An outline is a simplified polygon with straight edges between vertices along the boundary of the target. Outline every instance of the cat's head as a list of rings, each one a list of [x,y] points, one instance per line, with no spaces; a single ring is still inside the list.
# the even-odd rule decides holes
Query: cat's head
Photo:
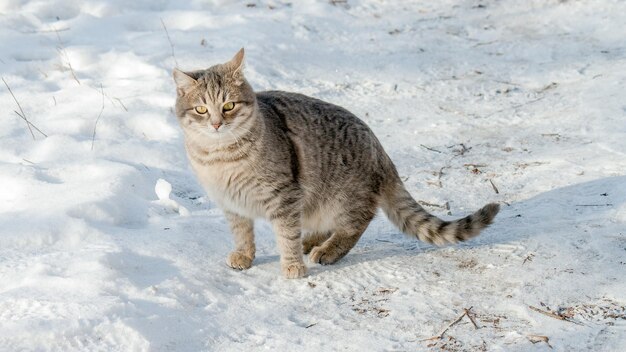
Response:
[[[255,113],[256,99],[254,91],[243,76],[243,66],[244,52],[243,47],[230,61],[213,66],[205,70],[186,72],[174,69],[173,74],[177,87],[176,114],[185,132],[193,137],[198,137],[218,140],[222,137],[241,133]]]

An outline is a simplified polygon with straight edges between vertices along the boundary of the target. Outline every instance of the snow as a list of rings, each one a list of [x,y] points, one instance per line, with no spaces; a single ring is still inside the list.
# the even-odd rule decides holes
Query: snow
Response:
[[[155,186],[155,192],[159,200],[152,202],[154,203],[173,210],[183,216],[189,216],[190,214],[188,210],[173,199],[170,199],[170,195],[172,190],[172,187],[170,183],[162,179],[158,179]]]
[[[0,2],[0,71],[32,123],[49,136],[31,136],[8,89],[0,86],[0,345],[2,350],[210,351],[241,350],[551,350],[545,342],[531,343],[528,335],[547,336],[554,351],[620,351],[626,349],[626,61],[624,18],[626,3],[618,0],[578,1],[337,1],[227,0],[197,1],[5,0]],[[432,212],[446,218],[460,217],[493,200],[504,205],[494,224],[474,241],[440,249],[403,237],[381,214],[374,220],[355,249],[337,265],[309,265],[309,276],[297,281],[280,277],[277,248],[268,222],[256,222],[258,256],[250,270],[238,272],[224,264],[233,243],[223,214],[205,195],[188,166],[177,121],[173,116],[174,90],[171,68],[198,69],[229,59],[241,47],[246,47],[246,75],[256,90],[279,89],[304,93],[344,106],[369,123],[396,164],[410,192]],[[441,340],[429,340],[468,308],[481,329],[475,330],[467,318],[450,327]],[[530,307],[565,315],[567,322],[538,312]]]

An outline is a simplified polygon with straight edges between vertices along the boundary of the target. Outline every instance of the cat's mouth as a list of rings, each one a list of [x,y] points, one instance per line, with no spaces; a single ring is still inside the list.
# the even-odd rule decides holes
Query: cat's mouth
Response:
[[[202,129],[203,134],[214,135],[223,133],[231,129],[231,127],[226,124],[223,123],[219,124],[203,126]]]
[[[222,124],[216,128],[214,126],[210,125],[201,129],[200,132],[202,135],[208,138],[217,140],[218,139],[223,139],[224,137],[228,137],[236,134],[236,127],[233,127],[232,124],[226,123],[227,124]]]

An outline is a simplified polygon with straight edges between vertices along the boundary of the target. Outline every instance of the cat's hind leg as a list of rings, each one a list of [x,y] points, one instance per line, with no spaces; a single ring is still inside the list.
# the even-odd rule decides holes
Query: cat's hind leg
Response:
[[[331,232],[315,232],[304,235],[303,240],[303,254],[308,255],[313,248],[321,245],[325,241],[331,237]]]
[[[319,245],[311,249],[309,254],[309,258],[311,262],[317,263],[325,265],[335,263],[346,255],[356,244],[372,219],[375,215],[376,207],[365,207],[348,213],[344,215],[339,223],[341,224],[338,229],[334,231],[330,237]]]

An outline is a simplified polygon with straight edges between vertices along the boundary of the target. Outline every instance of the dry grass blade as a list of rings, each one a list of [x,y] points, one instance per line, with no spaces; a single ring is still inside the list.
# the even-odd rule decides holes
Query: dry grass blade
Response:
[[[103,93],[102,92],[100,88],[100,86],[93,86],[89,85],[88,88],[92,89],[101,94],[104,94],[104,96],[108,99],[112,106],[118,106],[127,113],[129,111],[127,107],[125,105],[120,98],[111,96],[105,92]]]
[[[115,97],[114,99],[118,101],[122,108],[127,112],[128,112],[128,109],[127,108],[120,98]]]
[[[27,120],[25,116],[24,116],[18,112],[14,110],[14,113],[18,115],[21,118],[27,122],[28,126],[33,128],[40,133],[45,137],[48,137],[48,135],[43,132],[37,127],[29,121]]]
[[[529,306],[530,309],[537,312],[550,317],[560,320],[565,321],[579,325],[584,325],[580,323],[575,321],[570,320],[567,318],[563,316],[556,314],[552,312],[543,310],[532,306]]]
[[[52,27],[52,28],[56,34],[59,43],[58,50],[61,56],[63,57],[67,64],[72,76],[76,82],[80,85],[81,84],[75,73],[70,61],[69,56],[63,45],[59,32],[56,28]]]
[[[20,117],[22,117],[25,121],[33,139],[34,140],[35,140],[35,136],[30,123],[27,119],[25,114],[19,102],[13,93],[10,87],[3,77],[2,76],[2,80],[11,95],[16,103],[21,113]]]
[[[30,34],[37,34],[44,33],[59,32],[68,31],[71,29],[68,27],[64,27],[66,28],[54,29],[56,28],[45,30],[47,29],[41,30],[39,30],[25,31],[21,33]]]
[[[515,110],[521,107],[528,105],[533,104],[544,99],[546,97],[539,97],[539,98],[532,100],[526,102],[521,104],[517,104],[507,108],[501,109],[483,116],[483,118],[487,118],[505,111],[510,110]]]
[[[103,112],[104,108],[105,97],[102,84],[99,86],[101,87],[102,101],[102,106],[94,125],[92,139],[91,149],[93,152],[95,140],[96,135],[96,131],[97,125],[101,116]]]
[[[161,22],[164,29],[169,43],[171,48],[171,53],[175,63],[176,67],[178,67],[178,63],[175,54],[174,46],[169,34],[168,30],[162,18],[161,17]]]

